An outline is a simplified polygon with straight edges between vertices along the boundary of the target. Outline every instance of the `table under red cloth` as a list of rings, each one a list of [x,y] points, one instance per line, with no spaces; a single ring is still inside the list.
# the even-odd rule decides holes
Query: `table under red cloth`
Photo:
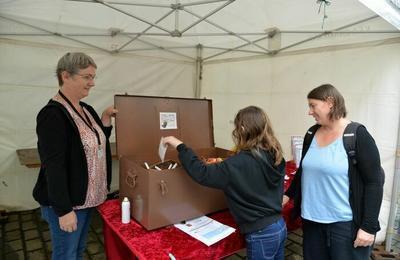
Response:
[[[226,238],[210,246],[207,246],[201,242],[191,237],[173,226],[174,225],[150,231],[148,231],[138,223],[132,219],[129,224],[121,224],[121,210],[119,200],[108,200],[97,208],[104,221],[104,241],[106,254],[108,260],[135,259],[135,257],[142,259],[170,259],[168,255],[170,253],[177,259],[219,259],[230,255],[245,247],[244,237],[240,234],[237,226],[228,210],[222,211],[208,215],[211,218],[236,229],[234,233],[230,235]],[[290,221],[288,215],[293,205],[290,201],[283,209],[283,215],[289,231],[300,227],[300,220],[294,222]],[[293,162],[288,162],[286,168],[285,191],[293,179],[296,167]]]

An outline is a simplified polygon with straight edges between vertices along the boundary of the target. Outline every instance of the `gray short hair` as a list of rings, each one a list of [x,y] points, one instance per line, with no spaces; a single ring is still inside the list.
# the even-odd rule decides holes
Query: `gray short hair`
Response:
[[[59,86],[62,86],[64,82],[63,81],[61,75],[62,71],[66,71],[73,75],[78,73],[80,69],[85,69],[90,66],[97,68],[97,66],[94,61],[91,57],[84,53],[79,52],[75,52],[69,53],[69,52],[59,59],[57,66],[56,73],[59,84]]]

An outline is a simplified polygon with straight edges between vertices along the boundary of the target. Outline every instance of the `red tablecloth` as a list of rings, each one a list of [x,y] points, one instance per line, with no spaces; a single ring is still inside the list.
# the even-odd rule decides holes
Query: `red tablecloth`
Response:
[[[121,212],[119,200],[108,200],[97,208],[104,221],[104,241],[106,254],[108,260],[134,259],[136,257],[140,259],[169,259],[168,253],[171,253],[177,259],[219,259],[228,256],[245,247],[245,243],[243,237],[239,232],[237,226],[228,210],[215,213],[208,215],[213,219],[237,229],[233,234],[211,246],[207,246],[174,227],[170,226],[150,231],[148,231],[139,224],[133,220],[128,224],[121,224]],[[283,215],[286,221],[288,229],[291,230],[298,228],[300,224],[299,220],[295,222],[289,221],[288,214],[293,205],[290,201],[285,207],[283,211]],[[287,188],[294,176],[295,166],[292,162],[288,162],[286,169],[285,189]]]

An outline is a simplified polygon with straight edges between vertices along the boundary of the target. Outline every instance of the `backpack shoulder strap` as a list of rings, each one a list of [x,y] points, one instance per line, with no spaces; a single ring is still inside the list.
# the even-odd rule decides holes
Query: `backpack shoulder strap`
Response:
[[[345,129],[343,136],[343,144],[349,159],[354,167],[357,163],[357,150],[356,146],[357,136],[357,130],[360,126],[364,126],[362,124],[355,122],[350,122]],[[382,185],[384,184],[385,180],[385,174],[384,170],[381,166],[380,169],[382,181]]]
[[[354,166],[357,162],[356,155],[356,147],[357,131],[358,127],[362,126],[362,124],[355,122],[351,122],[351,123],[347,125],[344,131],[343,136],[343,144],[349,159],[352,163]]]
[[[320,127],[320,125],[316,124],[314,125],[308,129],[304,137],[302,152],[302,158],[304,157],[308,150],[310,145],[311,145],[312,140],[316,132]]]

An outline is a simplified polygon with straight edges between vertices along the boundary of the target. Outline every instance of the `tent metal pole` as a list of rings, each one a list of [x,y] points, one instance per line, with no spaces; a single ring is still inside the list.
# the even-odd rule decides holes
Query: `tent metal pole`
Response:
[[[171,5],[154,4],[140,3],[121,2],[115,1],[105,1],[110,4],[125,5],[143,6],[152,7],[171,8]],[[201,1],[183,4],[180,5],[185,6],[191,6],[205,4],[213,3],[218,2],[229,1],[227,0],[209,0],[207,1]],[[85,2],[93,3],[93,1],[91,0],[66,0],[66,1]]]
[[[121,51],[121,49],[122,49],[137,39],[143,34],[139,33],[133,38],[124,44],[119,48],[118,47],[117,51]],[[175,11],[173,10],[171,10],[157,20],[155,23],[157,24],[158,23],[167,17]],[[149,27],[142,31],[142,33],[144,33],[151,29],[154,26],[150,25]]]
[[[18,33],[20,34],[16,33],[0,33],[0,36],[54,36],[54,33]]]
[[[89,46],[95,48],[99,49],[108,53],[112,53],[112,51],[105,49],[89,43],[84,42],[84,41],[77,40],[77,39],[62,35],[63,34],[56,34],[62,37],[70,40],[73,41]]]
[[[233,36],[232,33],[228,32],[224,33],[185,33],[184,36],[186,37],[190,37],[207,36]],[[254,36],[267,35],[267,33],[235,33],[236,35],[241,36],[245,35],[246,36]]]
[[[218,47],[207,46],[203,46],[203,48],[210,49],[222,50],[236,52],[252,53],[259,54],[265,54],[265,52],[258,51],[246,50],[234,49]]]
[[[274,52],[275,54],[281,51],[298,45],[315,39],[327,34],[328,33],[321,33],[321,34],[311,37],[293,44],[282,48]],[[364,22],[375,18],[379,17],[378,15],[374,15],[374,16],[364,19],[360,20],[355,22],[338,28],[333,31],[336,31],[341,30]],[[229,51],[223,51],[225,52],[218,53],[214,55],[204,58],[204,60],[206,60],[219,56],[228,52]],[[254,41],[255,42],[257,42],[265,39],[269,37],[268,36],[264,36],[266,37],[263,37]],[[237,49],[248,45],[250,44],[243,44],[232,49]],[[267,54],[271,53],[270,51],[269,53],[265,53]]]
[[[194,49],[197,47],[195,46],[172,46],[168,47],[161,47],[166,50],[177,49]],[[159,49],[159,47],[153,47],[151,48],[145,48],[129,49],[125,49],[121,52],[136,51],[146,51]]]
[[[172,35],[165,33],[143,33],[139,32],[133,33],[127,32],[118,33],[121,35],[134,36],[138,35],[141,36],[165,36],[169,37]],[[151,26],[149,29],[152,28]],[[147,28],[146,30],[148,30]]]
[[[175,9],[175,31],[179,31],[179,9]],[[176,5],[180,4],[179,3],[179,0],[176,0]]]
[[[326,33],[337,34],[382,34],[380,33],[387,34],[400,34],[400,31],[396,30],[373,30],[369,31],[279,31],[279,33],[284,34],[305,34],[309,33],[312,34],[317,33],[321,33],[328,34]],[[183,36],[187,37],[210,36],[230,36],[233,34],[229,33],[187,33]],[[268,33],[246,33],[240,32],[242,33],[236,33],[237,35],[246,36],[255,36],[268,35]]]
[[[207,4],[219,2],[225,2],[230,0],[209,0],[207,1],[201,1],[189,3],[182,4],[180,5],[184,7],[188,6],[192,6],[196,5]]]
[[[261,54],[265,54],[264,52],[247,50],[235,50],[227,48],[218,47],[206,46],[202,45],[202,49],[210,49],[223,50],[237,52],[250,53]],[[182,49],[189,49],[193,48],[194,49],[198,47],[196,46],[171,46],[169,47],[162,47],[163,50]],[[123,52],[134,51],[147,51],[160,49],[160,47],[158,45],[157,47],[149,48],[143,48],[131,49],[127,49],[123,50]]]
[[[40,27],[25,23],[17,20],[0,15],[0,18],[6,19],[7,20],[12,21],[16,23],[24,25],[38,30],[44,31],[44,32],[52,34],[54,36],[55,36],[67,39],[72,41],[77,42],[81,44],[95,48],[108,53],[112,53],[109,50],[102,48],[98,46],[75,39],[67,36],[60,33],[52,32],[48,30],[44,29]]]
[[[240,39],[248,43],[247,45],[251,44],[267,52],[268,54],[269,50],[263,47],[256,44],[254,43],[257,41],[251,41],[245,38],[240,36],[233,32],[226,29],[221,26],[206,19],[204,21],[226,32],[233,36],[235,36]],[[183,8],[183,10],[190,14],[199,18],[201,18],[202,17],[198,15],[185,8]]]
[[[203,17],[200,17],[199,20],[198,20],[187,27],[181,31],[181,35],[182,34],[199,23],[203,21],[207,18],[211,16],[221,10],[235,1],[237,0],[228,0],[227,2],[215,9]]]
[[[160,26],[155,23],[150,22],[144,19],[131,14],[125,11],[115,7],[111,5],[101,1],[102,0],[92,0],[107,7],[124,14],[128,16],[136,19],[142,22],[157,28],[168,33],[172,33],[171,32],[164,28]]]
[[[207,60],[215,57],[218,56],[222,55],[231,51],[233,51],[249,45],[252,43],[246,43],[241,45],[240,45],[231,49],[229,49],[225,51],[223,51],[219,53],[209,56],[203,59],[203,60]],[[254,41],[252,42],[254,43],[265,39],[269,37],[270,36],[265,36],[261,38]],[[270,51],[267,52],[269,53],[263,53],[263,55],[266,55],[270,53]]]
[[[351,33],[358,34],[370,34],[389,33],[400,33],[400,31],[396,30],[375,30],[365,31],[361,30],[347,31],[336,31],[332,30],[326,31],[317,31],[319,30],[314,31],[310,31],[304,30],[305,31],[300,31],[282,30],[284,31],[280,31],[280,33],[287,34],[297,34],[316,33],[321,33],[326,34],[330,33],[335,34],[353,34]]]
[[[202,55],[203,47],[200,43],[196,48],[197,52],[196,67],[196,73],[195,78],[196,76],[194,94],[195,94],[195,98],[200,98],[201,95],[202,81],[203,64]]]
[[[389,213],[389,217],[386,236],[385,247],[385,251],[390,252],[391,252],[392,242],[393,236],[395,231],[394,228],[394,224],[396,219],[396,215],[398,208],[397,201],[399,194],[400,171],[400,114],[399,117],[399,125],[398,130],[397,145],[395,157],[396,157],[395,162],[395,167],[393,179],[393,183],[391,195],[390,209]]]
[[[153,4],[141,3],[132,3],[126,2],[108,1],[103,1],[106,2],[108,4],[125,5],[143,6],[150,7],[171,8],[170,7],[170,5]],[[65,0],[68,1],[79,2],[83,2],[94,3],[98,1],[86,0]]]
[[[336,34],[400,34],[400,31],[394,30],[372,30],[370,31],[280,31],[281,34],[302,34],[313,33]],[[213,37],[224,36],[232,36],[232,33],[185,33],[184,37],[190,37],[209,36]],[[169,37],[172,35],[168,33],[154,33],[132,32],[122,32],[118,35],[127,35],[134,36],[132,35],[151,36],[164,36]],[[51,36],[51,34],[31,33],[0,33],[0,36]],[[77,33],[67,33],[66,36],[73,36],[71,37],[82,36],[92,37],[110,36],[110,33],[93,33],[89,34]],[[267,33],[236,33],[237,35],[246,36],[254,36],[267,35]]]
[[[171,8],[171,5],[162,4],[158,4],[138,3],[122,2],[114,1],[103,1],[109,4],[122,5],[126,5],[141,6],[150,7],[167,8]],[[207,1],[202,1],[194,2],[190,3],[180,4],[180,6],[192,6],[206,4],[214,3],[218,2],[222,2],[231,1],[229,0],[209,0]],[[67,0],[65,1],[78,2],[82,2],[95,3],[91,0]]]
[[[274,52],[275,54],[283,50],[296,46],[305,42],[307,42],[320,37],[327,34],[328,33],[321,33],[321,34],[311,37],[301,41],[288,46],[282,48]],[[375,18],[380,16],[376,15],[371,17],[357,21],[353,23],[340,27],[334,30],[335,31],[341,30],[358,24]],[[223,51],[225,52],[218,53],[214,55],[206,57],[204,60],[210,59],[223,54],[227,53],[229,51]],[[249,44],[243,44],[232,49],[236,49],[241,48],[248,45]],[[255,42],[257,42],[265,39],[269,37],[268,36],[264,36],[266,37],[263,37],[254,41]],[[267,53],[268,54],[271,52]]]
[[[243,57],[230,58],[218,59],[203,62],[204,65],[214,64],[218,64],[232,62],[245,61],[257,59],[262,59],[276,57],[281,57],[297,55],[305,54],[316,53],[331,51],[337,51],[353,49],[371,47],[381,46],[395,44],[400,44],[400,36],[395,38],[391,38],[382,40],[378,40],[360,43],[343,44],[339,46],[327,46],[310,48],[290,51],[277,53],[276,55],[272,56],[273,55],[266,56],[266,54]]]
[[[306,39],[284,47],[276,51],[279,52],[296,46],[309,41],[319,38],[325,35],[331,34],[331,32],[324,32],[312,37]],[[376,15],[369,17],[352,23],[339,27],[331,31],[339,31],[346,28],[362,23],[376,18],[380,16],[377,15]]]
[[[127,5],[140,6],[149,7],[166,8],[170,8],[170,5],[154,4],[138,3],[119,2],[113,1],[108,1],[106,2],[110,4],[123,5]]]
[[[191,60],[195,60],[194,58],[181,53],[169,50],[164,48],[165,47],[159,46],[150,42],[146,41],[142,39],[136,39],[139,41],[154,47],[157,49],[165,51],[176,55],[184,57]]]

